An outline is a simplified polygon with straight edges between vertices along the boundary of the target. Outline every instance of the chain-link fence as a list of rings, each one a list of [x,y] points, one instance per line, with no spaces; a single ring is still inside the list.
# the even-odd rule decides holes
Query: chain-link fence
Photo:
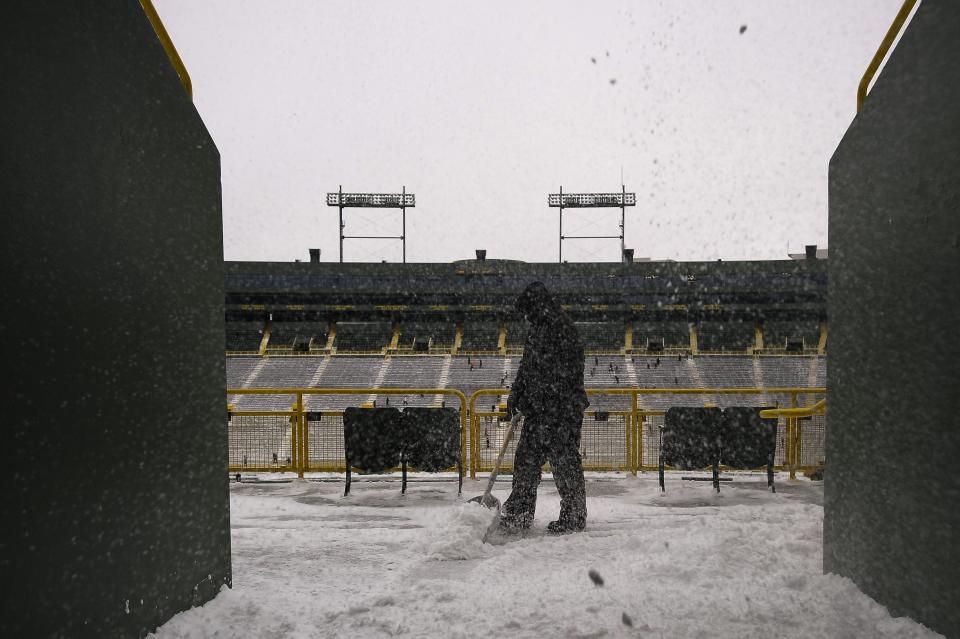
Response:
[[[236,410],[236,404],[229,406],[229,465],[231,471],[268,472],[345,472],[342,410],[339,405],[364,407],[371,395],[447,395],[447,405],[461,403],[461,456],[472,477],[492,470],[508,427],[503,403],[497,404],[503,388],[474,391],[468,403],[461,392],[451,389],[356,388],[352,389],[283,389],[230,389],[227,396],[237,396],[242,406],[281,406],[281,402],[292,407],[284,410]],[[824,388],[708,389],[620,389],[588,389],[592,404],[626,406],[626,410],[586,411],[582,424],[580,452],[585,470],[633,472],[657,469],[660,451],[660,434],[666,410],[671,406],[710,405],[719,398],[725,406],[756,406],[760,398],[777,398],[777,407],[808,407],[824,396]],[[779,418],[775,467],[793,471],[822,465],[825,459],[824,442],[827,416],[822,414],[799,418]],[[501,471],[510,473],[522,425],[522,419],[507,449]],[[334,410],[306,410],[306,406],[317,405],[318,396],[334,396],[339,407]]]

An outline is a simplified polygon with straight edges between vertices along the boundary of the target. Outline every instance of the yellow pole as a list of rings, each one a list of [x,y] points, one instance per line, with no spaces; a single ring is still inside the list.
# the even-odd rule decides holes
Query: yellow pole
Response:
[[[470,396],[468,401],[470,424],[470,443],[469,447],[470,451],[469,456],[470,475],[471,479],[476,479],[476,466],[477,430],[478,430],[475,412],[475,393]]]
[[[905,0],[875,54],[864,73],[858,86],[856,98],[857,110],[859,112],[867,95],[868,88],[876,72],[900,31],[913,8],[917,0]]]
[[[644,444],[643,440],[644,436],[645,421],[646,415],[645,411],[639,411],[636,428],[637,436],[636,459],[636,465],[637,471],[643,467],[644,451]]]
[[[468,426],[467,417],[467,408],[466,403],[461,397],[461,408],[460,412],[461,426],[461,468],[465,468],[468,464],[470,468],[471,479],[475,477],[475,474],[472,469],[472,459],[468,456],[467,443],[467,430]]]
[[[308,465],[308,431],[302,392],[297,394],[297,398],[298,422],[301,434],[300,437],[301,449],[299,471],[298,475],[301,480],[304,476],[304,472]]]
[[[151,0],[140,0],[140,3],[164,50],[167,55],[170,62],[180,79],[188,95],[192,98],[192,82],[188,72],[160,18]]]
[[[633,430],[635,435],[634,440],[634,445],[630,447],[633,457],[631,469],[633,477],[637,475],[638,467],[642,462],[642,452],[643,448],[642,439],[642,425],[643,415],[638,412],[638,395],[634,391],[631,395],[631,414]]]
[[[302,414],[299,410],[299,405],[297,404],[295,409],[296,413],[294,417],[295,421],[295,426],[297,433],[297,470],[298,478],[303,478],[303,467],[304,463],[303,454],[303,439]]]
[[[796,451],[795,444],[797,417],[789,417],[788,423],[787,449],[789,453],[789,465],[790,479],[796,479]],[[798,408],[798,394],[795,392],[791,392],[791,408]]]
[[[479,469],[479,456],[480,452],[479,439],[479,434],[480,430],[479,423],[479,418],[476,414],[476,399],[477,395],[476,392],[471,397],[470,404],[471,426],[471,479],[476,479],[476,475]]]
[[[296,403],[290,408],[295,413],[290,416],[289,420],[291,431],[291,464],[292,470],[296,470],[299,465],[298,459],[299,451],[299,429],[296,412]]]

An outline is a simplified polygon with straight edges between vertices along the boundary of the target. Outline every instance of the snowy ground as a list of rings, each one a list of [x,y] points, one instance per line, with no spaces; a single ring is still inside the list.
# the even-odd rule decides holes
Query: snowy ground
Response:
[[[457,499],[455,483],[412,483],[403,497],[396,482],[355,482],[352,496],[342,498],[342,483],[291,482],[231,484],[234,587],[202,607],[179,614],[157,631],[156,637],[553,637],[796,637],[806,639],[825,637],[940,637],[909,618],[896,619],[844,578],[821,575],[822,484],[778,476],[778,494],[767,492],[764,478],[753,476],[723,484],[718,497],[708,482],[687,482],[672,476],[662,496],[653,475],[637,478],[612,475],[588,478],[589,527],[584,534],[545,536],[545,526],[560,510],[556,490],[548,479],[543,484],[533,533],[495,545],[479,543],[488,514],[464,500],[483,491],[482,482],[465,480],[463,498]],[[509,491],[506,481],[494,493],[503,500]],[[591,582],[590,569],[603,577],[602,587]]]

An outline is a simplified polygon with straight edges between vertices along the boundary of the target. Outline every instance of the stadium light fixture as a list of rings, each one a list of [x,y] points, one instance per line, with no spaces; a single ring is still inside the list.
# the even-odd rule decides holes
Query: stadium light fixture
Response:
[[[620,193],[570,193],[564,194],[561,185],[559,194],[548,194],[548,206],[552,208],[559,208],[559,262],[563,264],[562,249],[564,240],[571,239],[619,239],[621,244],[620,251],[621,261],[625,247],[625,207],[636,205],[636,196],[633,192],[627,193],[623,185]],[[562,226],[564,208],[621,208],[620,234],[608,236],[564,236]]]
[[[343,240],[348,239],[401,239],[403,250],[403,262],[406,263],[405,226],[405,214],[406,208],[411,208],[416,206],[415,194],[407,194],[404,186],[401,193],[344,193],[341,185],[337,192],[327,193],[327,205],[338,207],[339,211],[339,261],[343,264]],[[387,208],[400,209],[402,214],[402,231],[400,236],[345,236],[344,231],[343,212],[344,208]]]

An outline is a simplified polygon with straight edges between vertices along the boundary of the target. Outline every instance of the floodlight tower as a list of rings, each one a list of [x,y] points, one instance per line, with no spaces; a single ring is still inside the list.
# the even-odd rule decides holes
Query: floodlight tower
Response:
[[[406,263],[405,226],[405,209],[415,207],[415,194],[406,194],[405,185],[400,194],[392,193],[343,193],[341,184],[337,193],[327,193],[327,205],[339,207],[339,262],[343,263],[343,243],[345,239],[399,239],[402,243],[403,262]],[[402,215],[402,230],[400,236],[346,236],[343,231],[345,226],[343,219],[343,208],[400,208]]]
[[[561,185],[559,194],[548,194],[548,207],[559,208],[559,261],[563,263],[562,254],[563,241],[569,239],[619,239],[621,244],[620,255],[622,260],[625,243],[625,207],[637,205],[635,193],[627,193],[623,184],[621,193],[594,193],[564,194]],[[564,236],[562,228],[564,208],[621,208],[620,235],[602,236]]]

